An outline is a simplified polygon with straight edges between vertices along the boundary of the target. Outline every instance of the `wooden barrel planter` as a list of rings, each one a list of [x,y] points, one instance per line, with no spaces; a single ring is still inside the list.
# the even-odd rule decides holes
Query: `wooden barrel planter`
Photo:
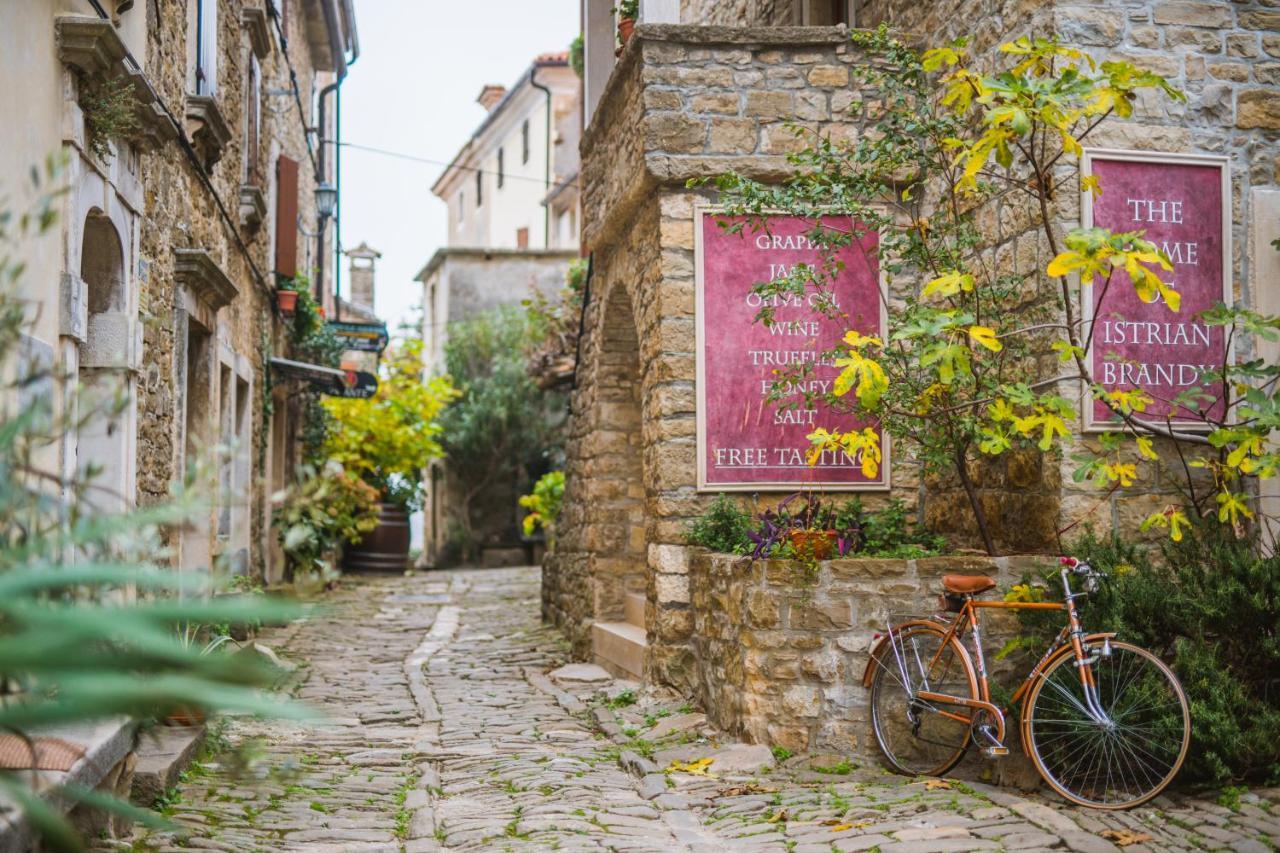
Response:
[[[346,544],[343,556],[343,569],[349,572],[402,572],[407,570],[410,546],[409,516],[405,511],[390,503],[379,503],[378,527],[364,535],[358,544]]]

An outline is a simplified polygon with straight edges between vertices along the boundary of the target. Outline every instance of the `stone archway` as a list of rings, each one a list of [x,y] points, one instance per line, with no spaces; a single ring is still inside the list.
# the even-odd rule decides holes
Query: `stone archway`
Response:
[[[644,673],[647,519],[643,457],[639,340],[631,301],[620,281],[607,294],[601,325],[595,378],[597,407],[595,438],[598,452],[584,490],[589,509],[586,527],[587,540],[592,543],[591,571],[595,621],[592,639],[593,656],[606,666],[638,677]]]
[[[640,348],[634,306],[622,281],[595,283],[605,291],[599,305],[591,307],[593,316],[583,354],[573,406],[586,428],[572,435],[567,453],[566,492],[555,553],[548,556],[543,591],[544,615],[567,632],[578,656],[593,659],[618,674],[634,678],[643,676],[647,645],[645,613],[649,511],[645,482]]]
[[[80,278],[84,284],[87,313],[86,331],[79,358],[79,380],[84,392],[76,445],[76,469],[82,473],[97,472],[89,497],[96,508],[118,510],[134,503],[135,392],[132,365],[135,352],[134,325],[129,319],[130,292],[124,244],[113,221],[97,207],[88,212],[84,222],[80,259]]]

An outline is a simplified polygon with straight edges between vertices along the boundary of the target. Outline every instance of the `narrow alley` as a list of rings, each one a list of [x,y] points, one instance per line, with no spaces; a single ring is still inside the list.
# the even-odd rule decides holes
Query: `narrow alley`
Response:
[[[295,695],[325,715],[309,722],[235,720],[214,733],[204,755],[163,799],[181,833],[136,832],[133,850],[378,850],[395,851],[528,849],[621,850],[936,851],[1066,849],[1078,851],[1223,849],[1265,851],[1280,838],[1280,789],[1254,790],[1231,807],[1179,794],[1161,796],[1152,805],[1120,814],[1061,808],[1051,801],[977,783],[973,769],[947,780],[910,780],[831,756],[783,756],[718,737],[694,710],[603,677],[596,668],[570,664],[558,635],[539,621],[537,568],[347,577],[314,617],[266,632],[261,640],[294,666]]]

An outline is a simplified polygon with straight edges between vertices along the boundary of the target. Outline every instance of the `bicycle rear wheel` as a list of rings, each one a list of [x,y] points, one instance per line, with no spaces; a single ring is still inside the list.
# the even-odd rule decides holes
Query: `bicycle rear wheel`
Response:
[[[1190,737],[1190,715],[1186,697],[1174,673],[1152,653],[1131,644],[1111,641],[1111,655],[1099,658],[1088,668],[1097,687],[1097,714],[1091,707],[1074,654],[1067,648],[1050,662],[1028,695],[1023,730],[1026,749],[1045,781],[1062,796],[1076,804],[1105,809],[1123,809],[1138,805],[1159,794],[1172,780],[1184,761]],[[1086,653],[1098,652],[1103,641],[1095,640],[1086,645]]]
[[[923,690],[964,698],[978,699],[977,679],[967,655],[956,638],[946,639],[945,631],[927,622],[894,628],[895,634],[879,648],[870,695],[872,726],[879,748],[892,769],[908,775],[943,775],[961,760],[970,742],[971,711],[961,706],[924,702],[916,695]]]

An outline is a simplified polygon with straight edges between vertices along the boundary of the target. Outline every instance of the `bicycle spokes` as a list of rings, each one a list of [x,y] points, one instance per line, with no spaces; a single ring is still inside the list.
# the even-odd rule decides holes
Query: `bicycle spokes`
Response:
[[[940,630],[922,625],[895,631],[886,645],[872,687],[872,713],[874,730],[882,748],[898,770],[914,774],[942,773],[962,757],[968,741],[969,717],[965,710],[922,699],[920,692],[935,692],[971,697],[976,690],[966,661],[960,656],[954,641],[947,641]]]
[[[1185,699],[1172,673],[1147,651],[1117,642],[1107,655],[1093,655],[1086,668],[1076,666],[1074,656],[1065,655],[1050,666],[1028,700],[1027,722],[1028,746],[1048,782],[1067,797],[1089,805],[1122,807],[1143,801],[1161,790],[1176,772],[1184,756],[1189,720]]]

